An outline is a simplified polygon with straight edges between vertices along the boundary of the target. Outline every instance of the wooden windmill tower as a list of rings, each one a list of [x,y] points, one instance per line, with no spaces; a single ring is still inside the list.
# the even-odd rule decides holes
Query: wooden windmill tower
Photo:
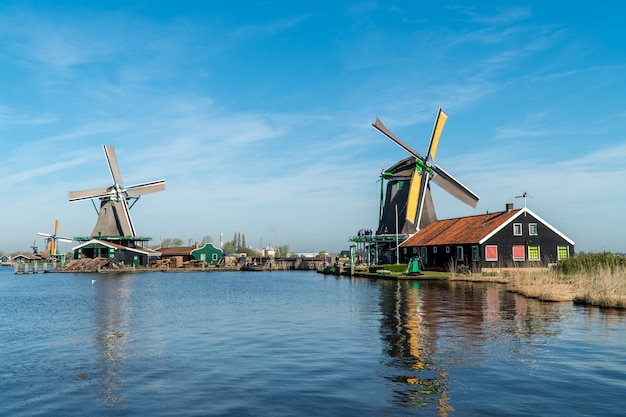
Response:
[[[386,171],[392,174],[387,178],[388,182],[385,203],[381,212],[377,234],[396,233],[396,215],[398,219],[398,233],[407,234],[412,234],[429,224],[437,220],[430,190],[430,179],[449,193],[463,202],[475,208],[477,204],[479,197],[439,166],[433,164],[436,154],[438,144],[447,116],[443,111],[439,109],[427,151],[426,156],[423,156],[402,141],[386,128],[377,117],[372,126],[408,152],[411,156],[399,162]]]
[[[147,240],[136,235],[135,228],[129,211],[141,195],[164,190],[166,185],[164,180],[153,181],[125,187],[122,185],[123,181],[119,169],[113,146],[104,145],[103,149],[113,184],[111,186],[89,190],[69,192],[69,201],[76,201],[90,199],[100,199],[100,207],[95,209],[98,213],[98,219],[96,225],[91,234],[91,238],[111,241],[115,241],[123,246],[134,247],[136,241]]]

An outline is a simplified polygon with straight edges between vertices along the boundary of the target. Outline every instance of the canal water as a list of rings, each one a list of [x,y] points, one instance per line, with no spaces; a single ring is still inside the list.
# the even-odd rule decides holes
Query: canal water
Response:
[[[99,274],[44,274],[14,275],[12,268],[0,268],[0,415],[13,416],[540,416],[617,416],[626,413],[626,315],[621,311],[579,307],[566,303],[543,303],[509,293],[498,285],[435,281],[378,281],[329,276],[300,271],[248,272]]]

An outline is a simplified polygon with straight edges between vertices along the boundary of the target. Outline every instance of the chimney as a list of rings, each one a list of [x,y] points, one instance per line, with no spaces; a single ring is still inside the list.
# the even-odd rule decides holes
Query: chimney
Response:
[[[506,206],[506,211],[507,213],[511,212],[514,208],[514,204],[512,203],[507,203]]]

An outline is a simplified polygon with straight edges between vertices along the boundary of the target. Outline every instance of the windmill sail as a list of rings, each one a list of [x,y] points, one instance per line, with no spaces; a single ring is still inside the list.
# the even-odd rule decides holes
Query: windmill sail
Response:
[[[416,170],[416,162],[414,157],[407,157],[385,171],[393,175],[386,175],[387,182],[380,217],[378,228],[375,234],[392,234],[396,233],[396,206],[398,214],[398,233],[409,234],[415,233],[417,229],[413,220],[407,220],[407,203],[409,199],[409,186],[412,180],[412,175]],[[424,200],[420,228],[432,222],[437,220],[431,195],[429,185],[427,185],[424,195]]]
[[[130,213],[129,199],[137,199],[142,195],[165,190],[165,180],[159,180],[123,187],[122,178],[115,153],[114,147],[105,145],[103,149],[113,184],[111,186],[82,191],[73,191],[69,193],[69,200],[74,201],[99,198],[101,200],[97,223],[92,232],[92,237],[125,237],[129,238],[136,237],[136,231]]]
[[[58,236],[59,223],[56,219],[55,224],[54,234],[45,233],[39,232],[36,234],[39,236],[45,237],[47,242],[47,250],[50,255],[58,255],[58,241],[63,242],[68,242],[66,243],[72,242],[72,239]]]
[[[429,183],[431,179],[449,193],[469,205],[475,208],[479,197],[440,167],[431,165],[435,158],[440,137],[447,118],[446,113],[439,109],[432,132],[427,152],[425,157],[397,137],[377,118],[372,126],[404,149],[413,156],[415,162],[408,193],[405,202],[402,206],[406,208],[403,211],[405,221],[412,224],[414,231],[418,230],[436,219],[430,193]],[[403,230],[410,230],[412,227],[403,227]],[[426,209],[428,212],[425,218]]]

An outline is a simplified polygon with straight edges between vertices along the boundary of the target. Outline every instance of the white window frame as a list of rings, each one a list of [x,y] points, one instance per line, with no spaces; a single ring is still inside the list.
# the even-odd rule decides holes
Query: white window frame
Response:
[[[486,245],[485,248],[485,261],[491,261],[491,262],[499,260],[498,259],[498,249],[497,245]],[[495,258],[491,258],[487,257],[488,249],[489,248],[495,248],[496,254]]]
[[[537,223],[529,223],[528,226],[528,232],[530,236],[534,236],[538,235],[538,228]]]
[[[523,254],[521,258],[518,257],[517,259],[515,256],[515,252],[514,248],[517,247],[523,247],[525,246],[523,245],[513,245],[512,250],[512,255],[513,261],[526,261],[525,256],[526,252],[524,247],[524,249],[522,252],[522,254]]]
[[[516,236],[522,236],[523,234],[523,230],[522,223],[513,223],[513,235]]]
[[[541,249],[539,245],[529,245],[527,248],[527,259],[532,262],[536,262],[541,260]],[[536,247],[537,249],[537,253],[538,257],[536,258],[531,258],[530,254],[531,248],[533,248]]]
[[[464,262],[464,253],[463,246],[457,246],[456,249],[456,256],[457,262]]]
[[[561,260],[568,259],[569,257],[569,245],[557,245],[557,260]],[[561,257],[560,254],[560,248],[564,248],[566,250],[567,254],[567,256],[565,257]]]

